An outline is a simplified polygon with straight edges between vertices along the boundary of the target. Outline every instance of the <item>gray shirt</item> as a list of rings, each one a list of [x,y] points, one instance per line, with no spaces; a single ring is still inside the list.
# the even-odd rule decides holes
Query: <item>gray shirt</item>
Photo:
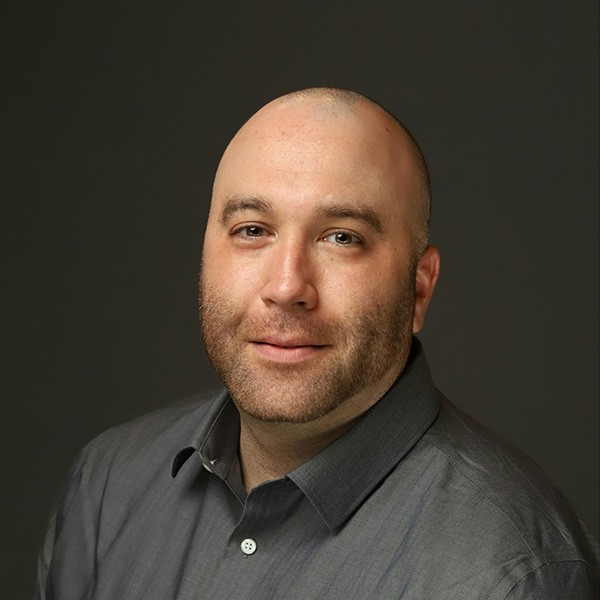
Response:
[[[454,407],[434,388],[420,344],[415,341],[412,356],[403,374],[387,394],[340,439],[282,479],[262,484],[247,495],[241,483],[237,454],[239,430],[238,412],[226,392],[210,397],[198,397],[190,404],[159,411],[104,433],[85,448],[71,472],[68,485],[53,517],[40,557],[37,598],[49,600],[333,599],[490,600],[597,598],[598,589],[598,546],[558,491],[529,459],[494,437]]]

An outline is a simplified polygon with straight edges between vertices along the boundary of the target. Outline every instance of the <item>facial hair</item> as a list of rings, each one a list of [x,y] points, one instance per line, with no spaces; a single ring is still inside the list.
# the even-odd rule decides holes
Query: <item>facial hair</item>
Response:
[[[203,338],[209,359],[218,376],[222,379],[239,409],[262,421],[275,422],[304,423],[322,417],[348,399],[374,385],[393,368],[400,372],[410,349],[415,295],[415,272],[411,268],[394,297],[364,305],[350,315],[335,321],[316,318],[310,310],[300,314],[273,308],[258,318],[244,314],[231,300],[225,289],[216,289],[200,277],[200,314]],[[299,363],[286,364],[260,360],[250,352],[249,341],[269,336],[315,340],[328,345],[321,355]]]

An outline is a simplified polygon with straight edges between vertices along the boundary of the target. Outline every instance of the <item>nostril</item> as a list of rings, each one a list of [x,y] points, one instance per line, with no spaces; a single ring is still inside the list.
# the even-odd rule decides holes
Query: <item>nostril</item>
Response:
[[[295,282],[287,281],[278,283],[273,281],[266,284],[261,293],[263,301],[284,307],[299,306],[305,309],[310,309],[316,305],[317,297],[317,293],[314,286],[311,282],[303,280],[296,280]]]

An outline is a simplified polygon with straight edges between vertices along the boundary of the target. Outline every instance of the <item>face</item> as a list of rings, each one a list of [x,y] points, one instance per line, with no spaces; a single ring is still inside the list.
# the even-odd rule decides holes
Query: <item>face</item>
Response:
[[[312,421],[336,412],[362,413],[386,391],[403,368],[410,347],[412,331],[418,327],[419,265],[413,258],[410,232],[411,196],[418,185],[406,143],[381,113],[366,105],[330,114],[311,103],[289,104],[275,102],[267,106],[245,125],[228,147],[217,173],[205,239],[201,285],[201,317],[203,334],[209,358],[242,413],[261,420],[297,423]]]

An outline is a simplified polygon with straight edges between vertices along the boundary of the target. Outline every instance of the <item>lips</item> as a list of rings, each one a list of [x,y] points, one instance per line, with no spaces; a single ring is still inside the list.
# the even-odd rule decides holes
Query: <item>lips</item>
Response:
[[[253,348],[261,357],[271,361],[283,363],[293,363],[302,362],[314,357],[328,347],[327,345],[313,342],[314,341],[301,338],[285,339],[267,337],[256,340],[252,340],[250,343]]]
[[[269,337],[263,337],[251,341],[258,344],[266,344],[283,348],[292,348],[309,346],[320,347],[326,345],[316,341],[303,338],[291,338]]]

